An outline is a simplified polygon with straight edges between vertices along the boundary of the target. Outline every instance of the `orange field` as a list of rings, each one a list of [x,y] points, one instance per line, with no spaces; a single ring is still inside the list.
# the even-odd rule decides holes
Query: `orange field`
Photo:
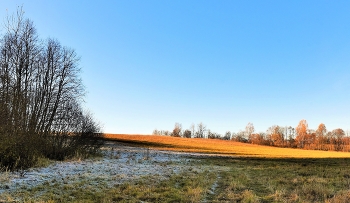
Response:
[[[208,153],[246,157],[255,157],[278,158],[350,158],[350,153],[346,152],[325,151],[296,149],[286,148],[281,148],[249,144],[225,140],[209,139],[187,138],[181,138],[166,136],[144,135],[115,134],[104,134],[104,137],[109,140],[113,140],[144,145],[151,148],[162,150],[170,150],[187,152]]]

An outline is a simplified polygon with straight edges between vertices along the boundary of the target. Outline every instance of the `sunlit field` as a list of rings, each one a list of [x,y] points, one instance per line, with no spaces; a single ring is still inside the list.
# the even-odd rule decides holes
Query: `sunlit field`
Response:
[[[50,162],[48,166],[44,166],[23,171],[0,171],[0,202],[131,202],[135,203],[142,202],[223,202],[252,202],[256,203],[285,202],[297,203],[302,202],[313,202],[334,203],[349,202],[350,196],[350,160],[345,153],[317,151],[267,147],[220,140],[188,139],[160,136],[134,135],[106,135],[106,139],[113,139],[118,141],[106,141],[101,149],[100,157],[94,157],[84,160],[70,160],[59,162]],[[197,152],[195,153],[178,153],[177,151]],[[200,153],[209,153],[215,155],[205,155]],[[156,148],[164,150],[159,152]]]
[[[103,136],[107,139],[137,144],[160,150],[167,150],[189,152],[206,153],[210,153],[243,157],[255,157],[278,158],[350,158],[350,153],[344,152],[325,151],[284,148],[256,145],[224,140],[191,138],[182,138],[166,136],[144,135],[113,134],[106,134]]]

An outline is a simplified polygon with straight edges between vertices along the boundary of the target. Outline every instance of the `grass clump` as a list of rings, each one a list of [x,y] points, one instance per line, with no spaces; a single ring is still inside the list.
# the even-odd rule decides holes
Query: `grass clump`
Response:
[[[196,173],[188,172],[174,175],[169,178],[170,179],[158,181],[151,177],[147,177],[140,181],[131,184],[127,183],[122,184],[117,186],[108,192],[111,201],[122,202],[138,202],[142,201],[147,202],[199,202],[205,197],[208,190],[210,186],[214,182],[215,178],[215,174],[213,172],[205,171],[200,173]]]

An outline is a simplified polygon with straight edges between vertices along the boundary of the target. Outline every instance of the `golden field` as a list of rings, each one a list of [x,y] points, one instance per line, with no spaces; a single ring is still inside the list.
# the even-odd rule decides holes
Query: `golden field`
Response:
[[[283,158],[350,158],[350,153],[346,152],[325,151],[296,149],[288,148],[282,148],[249,144],[226,140],[210,139],[188,138],[182,138],[166,136],[144,135],[118,134],[104,134],[104,138],[108,140],[116,140],[116,141],[132,143],[146,146],[150,148],[162,150],[167,150],[187,152],[206,153],[237,156],[242,157],[250,157]]]

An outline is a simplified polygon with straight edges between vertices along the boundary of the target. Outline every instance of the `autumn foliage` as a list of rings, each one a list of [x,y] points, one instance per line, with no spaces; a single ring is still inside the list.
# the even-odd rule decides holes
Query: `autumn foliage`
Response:
[[[212,139],[190,138],[185,138],[168,136],[150,135],[141,135],[119,134],[104,134],[105,139],[131,143],[160,150],[167,150],[187,152],[206,153],[231,156],[248,157],[284,158],[350,158],[350,153],[330,151],[308,150],[285,148],[266,146],[260,146],[252,144],[239,142],[228,140]]]
[[[203,123],[197,124],[197,132],[193,124],[190,129],[182,130],[181,124],[177,123],[175,125],[174,130],[170,131],[158,130],[154,130],[153,135],[164,135],[176,137],[197,138],[232,140],[238,142],[269,146],[294,148],[314,150],[335,151],[339,151],[350,152],[350,138],[342,128],[338,128],[328,132],[325,124],[321,123],[316,130],[310,129],[306,120],[302,119],[295,128],[288,126],[285,127],[276,125],[269,127],[266,132],[255,132],[254,126],[252,123],[248,123],[244,131],[241,131],[236,133],[228,131],[223,136],[208,129]]]

